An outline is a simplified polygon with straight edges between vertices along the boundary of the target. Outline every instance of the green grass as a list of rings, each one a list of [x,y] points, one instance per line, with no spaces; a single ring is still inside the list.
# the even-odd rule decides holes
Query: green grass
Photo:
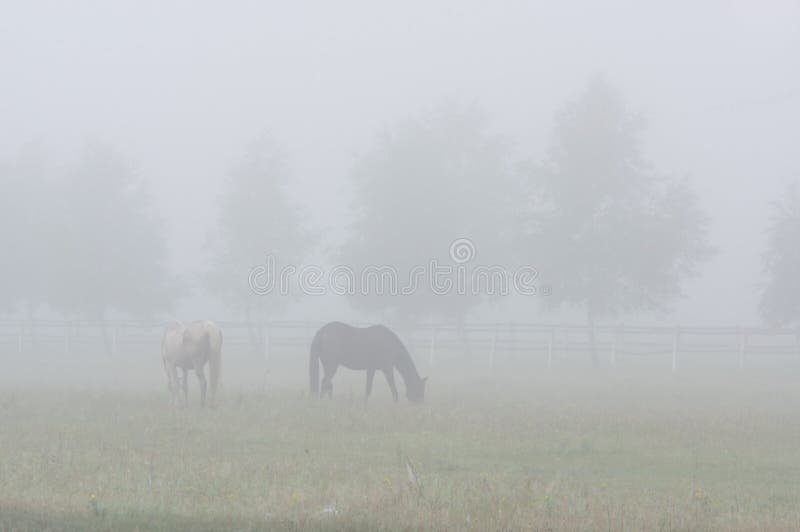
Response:
[[[298,385],[275,385],[268,393],[241,391],[230,384],[217,409],[167,408],[165,392],[11,388],[0,389],[0,530],[273,530],[277,529],[672,530],[800,530],[800,396],[796,372],[669,375],[662,372],[529,371],[519,373],[465,374],[449,378],[433,375],[427,404],[417,407],[387,400],[383,383],[376,378],[377,397],[366,406],[359,398],[362,377],[339,380],[334,401],[310,401]],[[409,483],[405,458],[410,459],[419,474],[420,486]]]

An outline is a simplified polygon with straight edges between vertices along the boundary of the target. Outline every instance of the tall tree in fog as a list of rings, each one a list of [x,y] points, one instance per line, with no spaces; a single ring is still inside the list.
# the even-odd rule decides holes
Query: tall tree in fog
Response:
[[[9,250],[14,249],[14,244],[17,240],[15,233],[16,211],[15,192],[20,183],[14,178],[11,164],[0,164],[0,182],[4,183],[5,193],[0,195],[0,249],[4,250],[4,260],[0,261],[0,312],[8,312],[13,310],[17,302],[17,295],[14,289],[13,274],[16,269],[12,264],[13,256],[9,257]]]
[[[41,305],[49,302],[49,289],[52,283],[51,273],[55,257],[51,244],[56,225],[52,215],[54,194],[52,192],[53,182],[47,178],[45,153],[40,145],[28,143],[14,161],[0,168],[0,180],[5,186],[0,198],[0,249],[4,250],[0,266],[0,306],[8,311],[23,312],[29,320],[34,318],[37,310]]]
[[[263,137],[251,144],[241,161],[231,172],[219,201],[219,215],[218,232],[212,235],[209,243],[213,252],[212,268],[205,277],[208,290],[249,322],[253,318],[265,318],[283,311],[291,298],[281,294],[273,270],[264,277],[256,280],[259,290],[265,290],[261,295],[250,286],[249,275],[255,266],[265,266],[268,254],[274,259],[276,268],[288,265],[299,265],[309,249],[313,239],[303,226],[304,221],[296,208],[290,203],[286,187],[291,177],[284,152],[267,138]],[[270,281],[277,283],[266,294]]]
[[[567,103],[557,115],[552,143],[546,162],[535,167],[531,174],[533,206],[526,216],[523,246],[529,258],[540,270],[541,280],[552,285],[552,296],[541,299],[549,306],[567,305],[583,308],[590,326],[596,319],[627,311],[663,311],[680,293],[680,283],[685,276],[695,273],[698,263],[710,255],[711,250],[706,237],[706,218],[686,180],[670,179],[656,171],[642,156],[640,140],[644,125],[643,120],[628,110],[619,92],[600,79],[594,79],[575,102]],[[590,340],[592,360],[597,363],[593,334]]]
[[[768,230],[768,247],[764,257],[764,269],[768,280],[761,294],[760,311],[764,319],[771,324],[787,324],[800,319],[800,196],[797,183],[793,183],[788,189],[781,200],[775,203],[771,223]]]
[[[451,243],[458,239],[470,239],[477,253],[465,267],[497,263],[504,259],[502,240],[507,227],[510,180],[505,143],[488,131],[488,122],[483,111],[474,105],[443,105],[422,115],[395,124],[383,130],[351,170],[356,192],[354,208],[356,217],[350,238],[338,255],[342,263],[355,268],[353,304],[366,312],[403,319],[439,316],[461,323],[471,307],[479,302],[484,291],[473,285],[471,275],[466,276],[465,283],[459,287],[455,270],[441,277],[453,283],[448,290],[446,280],[435,290],[431,289],[430,274],[434,265],[451,269],[459,266],[450,255]],[[395,269],[397,282],[394,287],[389,279],[393,274],[388,268]],[[424,268],[424,273],[415,280],[414,268]]]
[[[163,224],[155,211],[143,182],[123,158],[107,146],[91,145],[85,148],[77,166],[63,182],[59,191],[59,208],[56,214],[61,232],[55,242],[59,258],[52,266],[57,284],[54,294],[57,305],[65,312],[102,320],[111,313],[120,313],[140,317],[147,317],[169,309],[173,300],[180,292],[179,286],[166,267],[167,252]],[[186,201],[183,197],[175,201]]]

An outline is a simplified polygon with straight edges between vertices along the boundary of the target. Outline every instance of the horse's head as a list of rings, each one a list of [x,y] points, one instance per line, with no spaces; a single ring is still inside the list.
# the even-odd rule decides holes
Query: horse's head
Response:
[[[406,394],[409,401],[417,403],[420,403],[424,401],[425,385],[428,377],[424,377],[413,383],[407,384]]]

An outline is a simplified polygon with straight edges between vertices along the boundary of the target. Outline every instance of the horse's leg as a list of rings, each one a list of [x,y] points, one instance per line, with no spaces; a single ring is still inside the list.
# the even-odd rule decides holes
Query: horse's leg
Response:
[[[182,379],[181,386],[183,393],[184,400],[184,404],[188,405],[188,368],[182,368]]]
[[[332,379],[335,374],[339,364],[331,363],[327,363],[323,362],[323,366],[324,374],[321,384],[321,397],[324,397],[327,393],[328,397],[332,399]]]
[[[398,400],[398,395],[394,380],[394,369],[392,368],[382,370],[384,374],[391,391],[393,397],[395,402]]]
[[[195,370],[199,381],[201,392],[201,406],[205,407],[206,403],[207,383],[204,372],[203,364],[199,363],[195,363]]]
[[[366,387],[365,402],[371,394],[375,369],[368,369],[367,372]]]
[[[178,390],[179,383],[178,382],[178,377],[175,365],[169,361],[165,361],[165,370],[167,375],[168,381],[168,389],[170,393],[170,400],[173,406],[177,403],[177,399],[179,391]]]

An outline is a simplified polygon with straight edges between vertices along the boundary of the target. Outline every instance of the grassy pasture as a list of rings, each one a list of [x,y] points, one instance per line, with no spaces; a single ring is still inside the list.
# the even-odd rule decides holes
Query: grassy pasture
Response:
[[[418,407],[390,401],[383,379],[376,375],[376,397],[365,405],[361,399],[363,375],[337,374],[333,401],[311,401],[305,397],[303,372],[271,373],[266,391],[229,381],[218,408],[204,412],[197,405],[169,410],[159,374],[157,389],[113,388],[113,380],[104,385],[46,386],[3,384],[0,388],[0,530],[279,530],[283,529],[620,530],[800,530],[800,393],[797,370],[699,371],[674,374],[651,369],[571,370],[467,371],[450,376],[433,372],[427,404]],[[418,483],[410,482],[407,460],[415,467]]]

